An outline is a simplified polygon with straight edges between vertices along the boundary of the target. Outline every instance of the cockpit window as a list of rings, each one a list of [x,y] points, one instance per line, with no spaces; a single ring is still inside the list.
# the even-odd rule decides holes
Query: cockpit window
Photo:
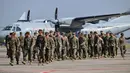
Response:
[[[16,31],[21,31],[21,28],[17,27],[16,26]]]
[[[11,30],[12,28],[12,26],[7,26],[2,30]]]
[[[12,31],[15,31],[15,27],[13,27]]]

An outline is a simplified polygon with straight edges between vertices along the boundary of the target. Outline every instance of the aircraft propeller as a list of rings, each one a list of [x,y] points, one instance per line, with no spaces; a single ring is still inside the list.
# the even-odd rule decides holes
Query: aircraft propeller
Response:
[[[58,31],[59,29],[60,23],[58,19],[58,8],[56,6],[55,13],[55,18],[56,22],[55,23],[55,31]]]

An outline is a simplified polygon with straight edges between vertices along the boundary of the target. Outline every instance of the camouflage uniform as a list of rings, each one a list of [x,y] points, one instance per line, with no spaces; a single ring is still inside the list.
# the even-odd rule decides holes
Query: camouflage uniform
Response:
[[[51,61],[54,60],[54,56],[55,46],[55,42],[54,37],[50,35],[49,37],[50,39],[50,52],[51,54],[50,55]]]
[[[104,46],[102,50],[102,56],[103,54],[105,58],[106,56],[110,51],[109,48],[109,35],[107,33],[106,36],[103,38],[104,42]]]
[[[109,50],[110,54],[109,54],[113,59],[115,55],[115,49],[116,39],[111,32],[111,35],[109,39],[109,45],[110,49],[109,47],[110,51]]]
[[[94,43],[95,48],[94,46],[95,57],[98,57],[98,59],[101,55],[102,48],[102,44],[104,44],[103,39],[97,35],[95,38],[96,38],[95,45]]]
[[[68,41],[69,43],[70,44],[71,40],[72,36],[72,32],[69,32],[67,35]],[[67,50],[67,57],[71,57],[70,56],[71,51],[70,53],[70,47],[72,46],[69,45],[69,46]]]
[[[97,33],[94,38],[94,57],[97,57],[97,54],[99,57],[99,39]]]
[[[86,39],[82,33],[81,32],[81,36],[79,38],[79,52],[80,60],[82,58],[86,58],[86,51],[87,53],[86,48]]]
[[[32,47],[34,43],[33,42],[33,38],[30,36],[25,36],[24,41],[24,51],[23,49],[24,53],[23,62],[21,63],[26,64],[25,62],[27,61],[26,57],[28,56],[28,60],[30,63],[31,65],[32,59],[32,51],[33,47]]]
[[[8,52],[10,60],[10,65],[13,66],[14,60],[15,57],[18,65],[19,63],[19,56],[21,55],[18,54],[20,50],[18,47],[19,47],[19,41],[17,37],[16,38],[14,32],[11,36],[11,37],[7,44],[8,50],[10,52]]]
[[[59,36],[58,34],[55,38],[56,43],[55,41],[56,45],[56,54],[59,61],[61,59],[62,51],[62,42],[60,34]]]
[[[90,55],[89,54],[88,45],[88,35],[86,34],[83,36],[85,37],[86,45],[86,54],[87,52],[86,56]]]
[[[94,35],[93,34],[89,34],[88,37],[89,38],[88,41],[88,45],[90,53],[90,57],[93,57],[94,55]]]
[[[55,38],[53,30],[52,32],[51,30],[49,35],[50,41],[50,54],[51,52],[50,57],[50,61],[52,62],[53,61],[55,56],[54,57],[55,51]]]
[[[53,57],[52,55],[54,61],[54,58],[56,60],[57,59],[56,46],[57,45],[56,40],[56,35],[55,31],[53,35],[54,45],[54,49],[52,50],[53,54],[52,52]],[[54,52],[53,53],[53,51],[54,51]]]
[[[5,39],[5,45],[7,50],[6,54],[8,57],[9,59],[9,47],[7,46],[9,42],[10,38],[11,40],[11,36],[12,32],[11,34],[6,36]]]
[[[24,56],[24,50],[23,52],[24,46],[24,36],[22,36],[22,33],[20,33],[21,35],[17,38],[19,38],[20,44],[19,48],[22,49],[22,52]]]
[[[33,48],[33,59],[36,59],[37,53],[38,55],[38,50],[36,46],[37,34],[35,32],[33,38],[32,36],[34,45]]]
[[[70,40],[70,56],[72,59],[76,59],[76,53],[79,48],[79,43],[78,39],[75,35],[74,33],[73,36]]]
[[[47,32],[45,33],[46,37],[45,35],[46,42],[45,49],[45,59],[46,63],[51,62],[51,53],[52,47],[52,43],[54,43],[53,38],[51,38],[49,37],[49,33]]]
[[[65,34],[63,34],[62,41],[62,60],[64,60],[66,58],[69,46],[69,43],[67,37],[66,38]]]
[[[115,56],[117,56],[119,46],[117,45],[119,45],[118,42],[118,38],[115,36],[116,41],[115,46]]]
[[[121,55],[124,59],[124,55],[126,51],[125,44],[125,38],[123,37],[123,33],[122,35],[119,39],[118,44],[119,42],[119,46],[121,53]]]
[[[38,59],[39,63],[38,64],[42,63],[40,62],[45,63],[45,50],[46,40],[44,35],[38,35],[37,38],[36,42],[36,46],[38,50]]]

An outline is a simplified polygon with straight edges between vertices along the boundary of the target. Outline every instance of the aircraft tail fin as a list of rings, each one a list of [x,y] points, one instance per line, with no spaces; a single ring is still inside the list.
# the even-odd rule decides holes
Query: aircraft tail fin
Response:
[[[26,12],[24,12],[21,17],[20,17],[18,21],[21,20],[26,20]]]
[[[25,12],[24,12],[17,22],[29,22],[30,20],[30,11],[29,9],[27,13]]]

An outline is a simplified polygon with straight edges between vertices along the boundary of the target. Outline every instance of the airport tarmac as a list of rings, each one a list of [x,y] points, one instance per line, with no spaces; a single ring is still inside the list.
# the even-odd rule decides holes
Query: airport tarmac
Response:
[[[45,64],[44,66],[38,66],[37,62],[33,62],[32,65],[26,64],[27,65],[23,65],[20,61],[20,65],[16,65],[12,66],[9,65],[9,60],[6,56],[6,49],[4,48],[0,48],[0,73],[130,73],[130,49],[127,49],[127,51],[126,56],[124,61],[120,55],[119,53],[118,56],[114,58],[109,58],[93,59],[78,60],[74,61],[69,60],[61,61],[55,61],[49,64]],[[22,57],[21,60],[22,62]]]

